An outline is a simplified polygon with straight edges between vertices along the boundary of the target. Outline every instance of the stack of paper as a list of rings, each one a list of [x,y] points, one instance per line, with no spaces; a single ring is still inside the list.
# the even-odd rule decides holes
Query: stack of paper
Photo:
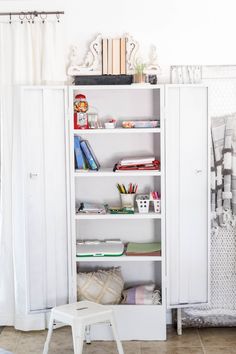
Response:
[[[154,156],[149,156],[145,157],[141,157],[127,158],[122,159],[116,164],[115,165],[113,171],[132,170],[160,170],[160,161],[156,160]]]
[[[127,246],[126,253],[127,256],[161,256],[161,244],[160,242],[150,243],[139,243],[129,242]]]

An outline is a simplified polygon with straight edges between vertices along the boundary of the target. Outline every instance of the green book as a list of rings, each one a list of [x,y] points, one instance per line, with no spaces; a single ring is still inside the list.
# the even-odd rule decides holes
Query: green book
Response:
[[[161,244],[160,242],[148,243],[139,243],[129,242],[127,246],[126,255],[151,255],[160,256],[161,254]]]

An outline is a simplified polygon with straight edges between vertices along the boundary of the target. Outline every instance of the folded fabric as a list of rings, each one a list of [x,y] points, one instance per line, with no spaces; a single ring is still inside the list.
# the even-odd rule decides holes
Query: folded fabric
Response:
[[[137,286],[124,290],[122,294],[122,304],[129,304],[144,305],[148,305],[157,304],[155,305],[161,304],[161,300],[160,291],[158,290],[154,290],[155,288],[155,284],[151,283],[150,284]]]

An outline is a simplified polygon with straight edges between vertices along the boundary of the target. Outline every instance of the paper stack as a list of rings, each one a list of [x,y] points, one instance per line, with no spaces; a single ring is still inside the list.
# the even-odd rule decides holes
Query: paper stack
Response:
[[[122,159],[117,163],[115,165],[113,169],[114,173],[115,171],[134,170],[160,170],[160,161],[156,160],[154,156],[150,156],[146,157],[140,157],[126,158]]]
[[[127,256],[161,256],[161,244],[160,242],[150,243],[139,243],[129,242],[127,246],[126,253]]]

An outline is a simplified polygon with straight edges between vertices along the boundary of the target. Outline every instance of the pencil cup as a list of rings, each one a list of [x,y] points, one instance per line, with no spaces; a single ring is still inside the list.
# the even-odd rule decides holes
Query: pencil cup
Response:
[[[134,207],[135,195],[135,193],[129,194],[120,194],[121,200],[121,204],[123,208],[126,207]]]
[[[159,199],[155,200],[153,200],[154,208],[154,212],[156,213],[160,213],[161,211],[161,200]]]
[[[147,213],[149,212],[149,208],[150,200],[149,195],[140,195],[138,196],[137,196],[136,200],[138,207],[139,214],[140,213]]]

